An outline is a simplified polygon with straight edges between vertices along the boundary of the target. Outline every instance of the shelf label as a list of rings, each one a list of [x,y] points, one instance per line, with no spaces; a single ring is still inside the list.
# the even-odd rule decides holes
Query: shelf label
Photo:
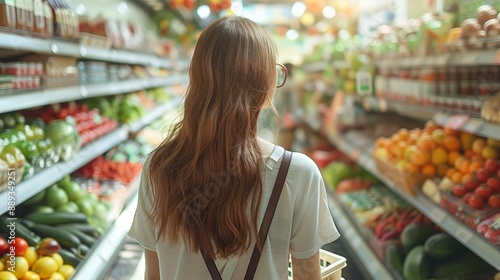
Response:
[[[446,214],[441,210],[437,208],[434,208],[431,213],[433,219],[439,223],[443,222],[446,217]]]
[[[461,241],[465,243],[467,243],[472,239],[473,235],[467,230],[463,228],[459,228],[456,232],[457,238]]]
[[[436,123],[442,126],[445,126],[447,123],[449,119],[449,116],[445,114],[441,113],[439,113],[435,115],[433,119],[437,122]]]
[[[484,122],[482,120],[478,119],[471,119],[465,124],[464,129],[474,134],[478,132],[483,126]]]
[[[468,116],[458,114],[453,116],[447,121],[446,126],[446,127],[451,128],[457,130],[467,122],[469,118]]]

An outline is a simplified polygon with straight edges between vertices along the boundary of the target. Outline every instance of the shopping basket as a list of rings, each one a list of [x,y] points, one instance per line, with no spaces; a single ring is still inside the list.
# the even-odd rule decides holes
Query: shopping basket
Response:
[[[346,267],[346,259],[339,255],[334,254],[326,250],[320,249],[320,259],[321,275],[323,280],[339,280],[343,279],[342,276],[342,268]],[[292,272],[291,261],[289,261],[288,273],[289,275],[288,279],[293,279],[292,277],[293,273]]]

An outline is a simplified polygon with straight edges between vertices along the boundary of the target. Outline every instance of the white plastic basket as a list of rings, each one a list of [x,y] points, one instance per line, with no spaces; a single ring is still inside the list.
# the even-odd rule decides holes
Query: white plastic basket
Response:
[[[346,259],[343,257],[325,250],[320,249],[320,259],[321,275],[323,280],[343,280],[342,275],[342,268],[346,267]],[[288,269],[289,275],[288,279],[290,280],[294,279],[292,277],[293,273],[292,272],[291,261],[289,261],[289,267]]]

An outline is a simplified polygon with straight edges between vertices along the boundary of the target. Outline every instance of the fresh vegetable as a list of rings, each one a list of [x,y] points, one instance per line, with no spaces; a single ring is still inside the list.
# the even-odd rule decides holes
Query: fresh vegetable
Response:
[[[432,276],[436,278],[440,278],[453,279],[460,276],[471,276],[487,272],[491,270],[491,267],[479,257],[475,254],[471,252],[466,252],[468,253],[459,254],[454,258],[450,258],[442,262],[435,266],[433,271]]]
[[[66,247],[77,247],[81,243],[79,239],[75,235],[70,233],[66,230],[65,230],[52,226],[38,224],[32,227],[33,231],[42,237],[49,237],[53,238],[58,241],[59,244]]]
[[[87,223],[87,217],[82,213],[78,213],[56,212],[51,213],[34,213],[27,216],[25,218],[37,224],[54,225],[70,223]]]
[[[77,151],[80,144],[80,138],[78,132],[74,126],[65,121],[61,120],[55,120],[46,125],[45,132],[48,138],[52,141],[54,145],[61,147],[63,151],[61,158],[66,161],[70,159]]]
[[[450,257],[460,253],[465,249],[463,245],[450,235],[446,233],[437,233],[427,239],[424,245],[424,250],[426,254],[435,259],[442,260]]]
[[[431,236],[436,233],[436,230],[429,225],[425,224],[414,223],[409,225],[405,228],[401,234],[401,242],[406,251],[409,251],[416,246],[423,245],[427,239]]]
[[[96,240],[95,238],[77,229],[73,228],[65,228],[65,230],[66,230],[80,239],[81,243],[87,245],[88,247],[92,247]]]
[[[15,236],[14,241],[11,245],[13,245],[15,248],[15,256],[20,256],[24,255],[29,246],[25,239],[24,239],[20,237],[16,237]]]
[[[73,228],[74,229],[84,233],[95,238],[99,237],[99,234],[94,227],[89,224],[85,223],[68,223],[70,224],[65,224],[57,225],[58,228],[65,229]]]
[[[78,265],[81,260],[81,258],[79,258],[72,252],[66,249],[62,248],[58,253],[63,259],[65,264],[69,264],[75,267]]]
[[[36,245],[40,240],[41,239],[37,236],[26,227],[25,226],[22,222],[16,223],[15,230],[16,236],[21,237],[28,242],[29,245],[32,246]],[[7,219],[6,217],[0,216],[0,232],[3,232],[8,233],[9,229],[9,225],[10,223]]]
[[[60,244],[54,239],[49,237],[45,237],[47,238],[42,239],[40,243],[38,245],[36,251],[39,255],[42,255],[49,256],[53,254],[58,252],[61,248]]]
[[[403,268],[405,256],[401,247],[395,244],[390,244],[392,245],[387,246],[385,253],[385,259],[388,264],[396,271],[402,275],[403,273]]]
[[[9,247],[5,239],[1,237],[0,238],[0,256],[4,255],[8,250],[8,246]]]
[[[425,280],[430,278],[431,274],[431,265],[429,261],[424,252],[424,247],[420,245],[413,247],[409,252],[405,259],[403,267],[403,274],[406,280]]]

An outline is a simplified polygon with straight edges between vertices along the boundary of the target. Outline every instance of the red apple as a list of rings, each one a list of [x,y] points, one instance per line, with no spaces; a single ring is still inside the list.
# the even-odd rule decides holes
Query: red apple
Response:
[[[497,177],[491,177],[487,180],[486,185],[489,187],[494,191],[496,192],[500,192],[500,179]]]
[[[487,171],[491,174],[493,175],[497,173],[500,169],[500,164],[497,160],[493,159],[487,159],[484,166]]]
[[[481,184],[474,192],[474,194],[479,196],[483,198],[483,199],[487,199],[493,194],[493,190],[485,184]]]
[[[469,191],[473,191],[478,187],[480,183],[475,179],[470,179],[468,180],[464,183],[464,187]]]
[[[480,183],[485,183],[489,177],[489,175],[488,171],[484,168],[479,168],[476,173],[476,177]]]

